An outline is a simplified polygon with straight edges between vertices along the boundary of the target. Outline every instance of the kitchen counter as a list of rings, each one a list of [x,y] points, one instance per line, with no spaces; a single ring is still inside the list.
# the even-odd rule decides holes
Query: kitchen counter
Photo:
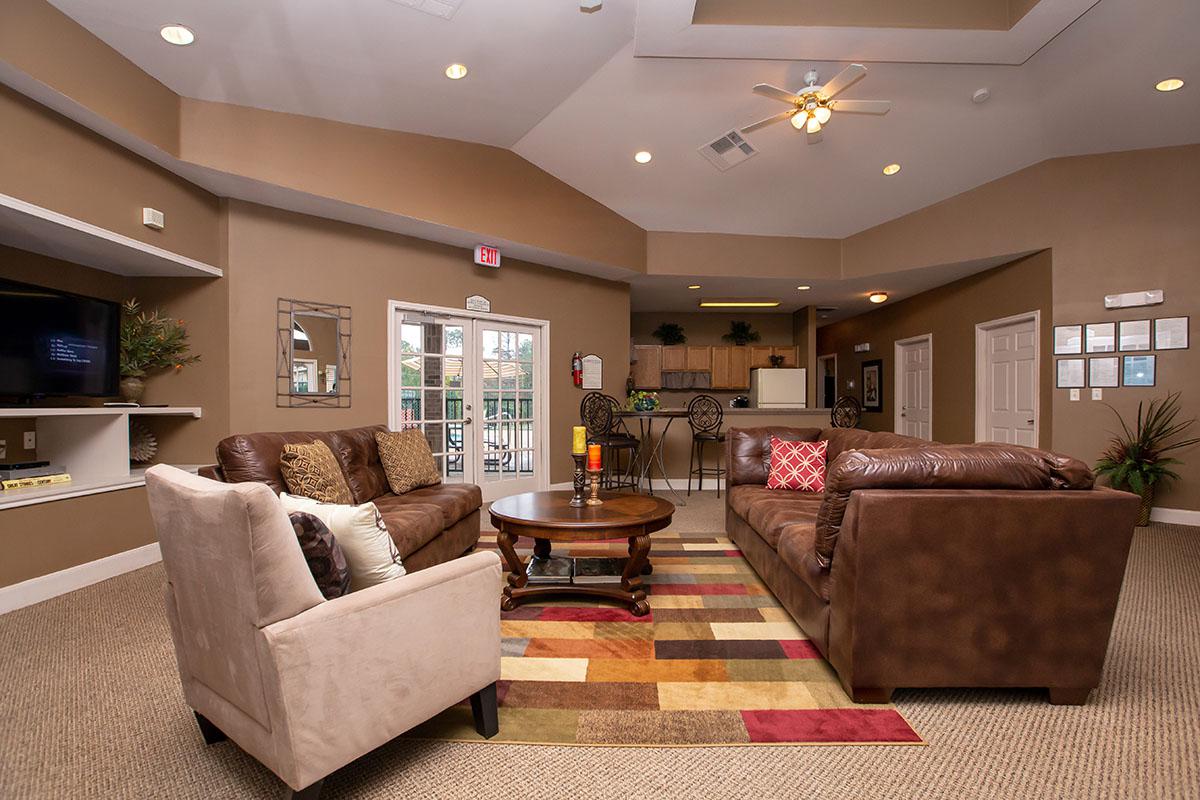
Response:
[[[738,408],[724,407],[725,417],[738,416],[768,416],[791,415],[822,417],[828,420],[830,413],[830,409],[782,408]]]

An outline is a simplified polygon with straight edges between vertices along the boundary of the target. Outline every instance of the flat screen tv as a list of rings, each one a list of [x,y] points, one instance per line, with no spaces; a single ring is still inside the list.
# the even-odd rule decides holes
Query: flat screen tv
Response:
[[[44,396],[112,396],[118,393],[120,307],[118,303],[0,279],[0,397],[21,399]]]

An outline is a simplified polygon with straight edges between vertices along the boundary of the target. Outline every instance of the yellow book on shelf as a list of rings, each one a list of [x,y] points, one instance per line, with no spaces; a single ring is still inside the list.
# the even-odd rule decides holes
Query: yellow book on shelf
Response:
[[[61,484],[69,483],[71,480],[70,474],[65,473],[60,474],[16,479],[6,480],[0,483],[4,490],[24,488],[42,487]]]

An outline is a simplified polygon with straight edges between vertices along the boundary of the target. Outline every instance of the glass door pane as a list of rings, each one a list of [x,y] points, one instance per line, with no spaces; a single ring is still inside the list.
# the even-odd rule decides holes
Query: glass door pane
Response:
[[[472,324],[470,320],[446,317],[430,319],[417,315],[400,312],[398,362],[400,408],[396,412],[397,429],[415,428],[421,430],[429,444],[445,483],[473,482],[473,475],[469,393],[471,364],[466,356]]]
[[[481,320],[477,322],[480,364],[480,396],[482,412],[482,432],[479,443],[479,480],[486,500],[538,489],[538,421],[539,405],[537,398],[540,377],[536,369],[540,335],[540,329],[505,323],[495,323]]]

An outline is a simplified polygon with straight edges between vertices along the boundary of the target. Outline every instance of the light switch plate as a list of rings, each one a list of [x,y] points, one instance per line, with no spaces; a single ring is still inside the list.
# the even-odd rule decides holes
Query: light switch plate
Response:
[[[1073,388],[1069,390],[1069,397],[1070,401],[1080,401],[1080,390],[1077,388]]]
[[[1092,388],[1091,396],[1092,400],[1103,400],[1103,392],[1102,388]]]
[[[26,431],[23,435],[23,449],[32,450],[36,448],[36,431]]]

